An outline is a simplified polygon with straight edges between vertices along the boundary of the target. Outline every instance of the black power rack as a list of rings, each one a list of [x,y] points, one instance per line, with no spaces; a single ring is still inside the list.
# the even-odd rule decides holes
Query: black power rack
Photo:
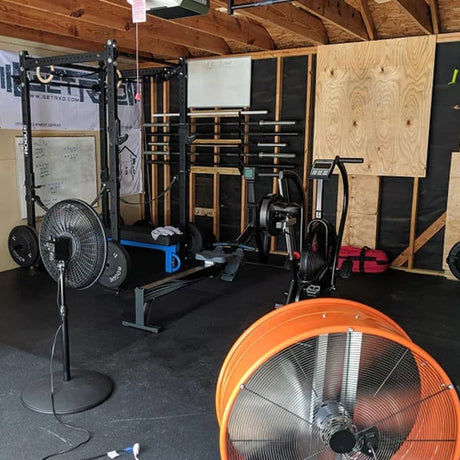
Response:
[[[93,85],[80,85],[59,81],[50,81],[46,83],[50,85],[81,88],[93,91],[98,94],[99,121],[100,173],[101,186],[100,197],[102,208],[102,220],[105,227],[110,230],[110,238],[116,242],[120,241],[120,192],[119,147],[127,138],[121,135],[121,125],[118,117],[117,90],[119,83],[132,80],[138,77],[145,79],[152,77],[162,80],[175,78],[179,79],[179,97],[180,103],[179,132],[180,142],[179,146],[180,158],[179,184],[180,190],[180,219],[179,224],[184,230],[188,226],[188,165],[187,146],[188,138],[186,68],[185,59],[180,58],[177,64],[153,59],[154,63],[164,66],[120,71],[119,72],[117,58],[124,53],[118,52],[116,40],[108,40],[103,51],[35,58],[30,56],[27,51],[20,51],[20,74],[15,77],[21,88],[23,134],[27,222],[30,227],[36,228],[35,202],[46,211],[47,209],[37,192],[34,173],[32,136],[32,122],[30,100],[30,85],[36,83],[44,83],[35,76],[31,76],[31,72],[44,72],[54,75],[54,66],[83,72],[82,76],[89,73],[97,76]],[[62,76],[62,72],[55,72]]]

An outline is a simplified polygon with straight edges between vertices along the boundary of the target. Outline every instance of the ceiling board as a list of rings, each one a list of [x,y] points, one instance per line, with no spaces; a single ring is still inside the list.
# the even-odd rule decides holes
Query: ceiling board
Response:
[[[424,0],[424,4],[417,0],[394,0],[384,3],[378,3],[373,0],[299,0],[287,3],[237,10],[234,15],[227,15],[227,0],[211,0],[211,12],[206,15],[170,21],[147,15],[147,23],[139,25],[139,46],[141,53],[159,58],[168,58],[223,55],[306,47],[330,43],[334,44],[366,40],[368,32],[363,29],[361,2],[368,12],[366,26],[375,40],[426,35],[420,24],[399,5],[423,10],[431,2],[436,1],[439,14],[439,29],[444,33],[460,32],[460,0]],[[126,0],[20,0],[0,0],[0,35],[33,40],[44,44],[93,51],[103,47],[107,38],[116,39],[119,49],[133,54],[136,48],[135,29],[131,19],[131,8]],[[371,31],[373,22],[376,34]]]

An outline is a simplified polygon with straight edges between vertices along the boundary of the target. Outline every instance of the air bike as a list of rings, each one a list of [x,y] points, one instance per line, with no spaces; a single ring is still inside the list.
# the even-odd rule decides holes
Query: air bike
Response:
[[[284,235],[291,275],[285,303],[290,303],[307,298],[329,296],[335,289],[335,279],[338,274],[342,279],[351,276],[352,260],[345,261],[340,270],[337,269],[338,257],[347,216],[349,196],[349,186],[345,163],[363,164],[363,158],[341,158],[337,156],[333,159],[315,160],[310,171],[309,180],[317,180],[315,216],[305,228],[305,205],[304,192],[300,176],[294,170],[282,170],[276,173],[268,173],[258,174],[254,168],[244,168],[244,176],[248,185],[248,226],[234,242],[218,243],[213,251],[204,251],[196,255],[196,259],[211,263],[219,263],[225,266],[221,279],[231,281],[244,260],[244,251],[256,249],[248,246],[251,240],[255,239],[260,261],[265,263],[268,259],[270,237]],[[330,179],[336,166],[339,170],[343,186],[343,199],[342,212],[338,232],[333,224],[323,217],[324,181]],[[268,193],[257,203],[254,185],[258,175],[277,177],[279,193]]]
[[[343,278],[349,277],[351,273],[352,262],[346,260],[339,271],[337,266],[339,252],[344,231],[348,208],[349,196],[349,188],[347,172],[345,167],[346,163],[358,164],[363,162],[363,158],[342,158],[337,156],[333,159],[315,160],[310,170],[309,179],[317,181],[316,196],[315,217],[307,225],[302,249],[299,256],[288,248],[292,276],[286,296],[286,304],[308,298],[320,297],[330,295],[335,289],[335,279],[337,275]],[[343,200],[341,217],[338,232],[336,232],[335,226],[323,217],[323,206],[324,182],[330,179],[336,166],[339,170],[343,187]]]

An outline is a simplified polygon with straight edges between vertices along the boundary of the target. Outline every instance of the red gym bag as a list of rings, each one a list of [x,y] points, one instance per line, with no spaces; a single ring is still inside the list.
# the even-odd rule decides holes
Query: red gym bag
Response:
[[[388,267],[390,262],[386,253],[381,250],[374,250],[364,246],[363,248],[350,246],[341,246],[339,253],[338,267],[341,268],[344,261],[348,259],[352,261],[352,272],[359,273],[380,273],[385,271]]]

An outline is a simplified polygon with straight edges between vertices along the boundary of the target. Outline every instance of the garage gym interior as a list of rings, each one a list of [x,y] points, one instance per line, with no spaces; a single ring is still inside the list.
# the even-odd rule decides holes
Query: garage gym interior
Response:
[[[460,460],[460,453],[460,128],[460,2],[445,0],[169,0],[27,0],[0,0],[0,412],[0,460],[129,458],[149,460]]]

